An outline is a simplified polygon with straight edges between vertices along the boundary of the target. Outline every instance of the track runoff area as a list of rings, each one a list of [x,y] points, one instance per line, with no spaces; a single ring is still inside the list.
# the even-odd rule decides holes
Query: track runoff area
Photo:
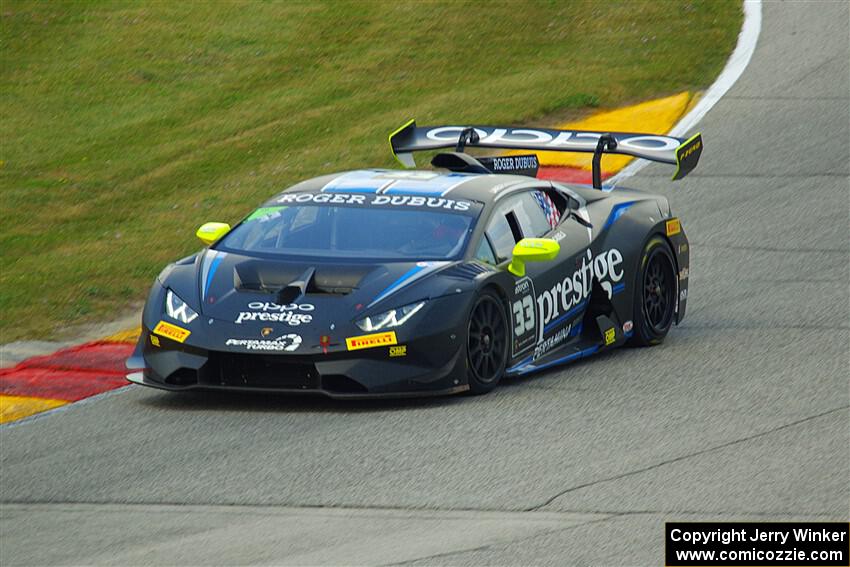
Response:
[[[73,403],[127,386],[124,362],[131,354],[140,329],[128,329],[122,332],[91,342],[25,360],[10,368],[0,369],[0,423],[10,423],[64,407]],[[682,92],[674,95],[613,110],[596,113],[586,119],[559,124],[557,128],[577,130],[668,132],[700,99],[692,92]],[[591,155],[553,152],[539,152],[539,178],[575,183],[591,184]],[[603,161],[603,180],[612,177],[633,161],[632,157],[608,154]]]

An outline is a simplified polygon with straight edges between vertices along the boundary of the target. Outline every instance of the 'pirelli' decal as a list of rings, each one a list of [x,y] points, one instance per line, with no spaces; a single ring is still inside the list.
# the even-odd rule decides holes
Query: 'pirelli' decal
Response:
[[[350,351],[398,344],[395,332],[390,332],[385,332],[346,338],[346,347]]]
[[[190,331],[164,321],[160,321],[153,330],[153,333],[180,343],[182,343],[189,337],[191,333]]]

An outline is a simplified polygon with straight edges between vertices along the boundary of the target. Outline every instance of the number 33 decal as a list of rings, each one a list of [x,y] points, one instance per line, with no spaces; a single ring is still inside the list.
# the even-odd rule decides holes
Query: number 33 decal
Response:
[[[515,333],[516,336],[521,336],[525,333],[535,329],[535,315],[534,302],[531,295],[528,295],[523,298],[513,303],[512,308],[514,314],[514,318],[516,322]]]

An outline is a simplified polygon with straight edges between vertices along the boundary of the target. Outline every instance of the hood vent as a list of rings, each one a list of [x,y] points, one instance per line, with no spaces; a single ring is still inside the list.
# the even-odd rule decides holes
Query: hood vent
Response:
[[[292,303],[306,293],[312,281],[316,271],[314,267],[310,267],[300,277],[280,289],[277,301],[278,305],[284,305]]]
[[[237,291],[247,291],[283,294],[286,289],[295,288],[285,292],[287,297],[297,292],[296,296],[318,294],[347,295],[357,289],[365,276],[374,270],[375,266],[366,265],[338,266],[316,266],[305,269],[304,264],[271,264],[267,262],[250,260],[239,264],[234,269],[234,286]]]

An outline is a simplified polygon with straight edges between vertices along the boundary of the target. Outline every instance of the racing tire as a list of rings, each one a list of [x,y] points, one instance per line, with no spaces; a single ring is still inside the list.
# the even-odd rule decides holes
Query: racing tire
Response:
[[[642,254],[635,287],[634,308],[634,333],[629,344],[636,346],[653,346],[662,343],[674,322],[677,288],[677,274],[672,250],[666,240],[656,235],[649,239]]]
[[[508,324],[503,303],[495,292],[485,290],[477,298],[470,313],[467,334],[467,374],[470,394],[479,395],[492,391],[498,384],[504,374],[507,361],[508,337]]]

